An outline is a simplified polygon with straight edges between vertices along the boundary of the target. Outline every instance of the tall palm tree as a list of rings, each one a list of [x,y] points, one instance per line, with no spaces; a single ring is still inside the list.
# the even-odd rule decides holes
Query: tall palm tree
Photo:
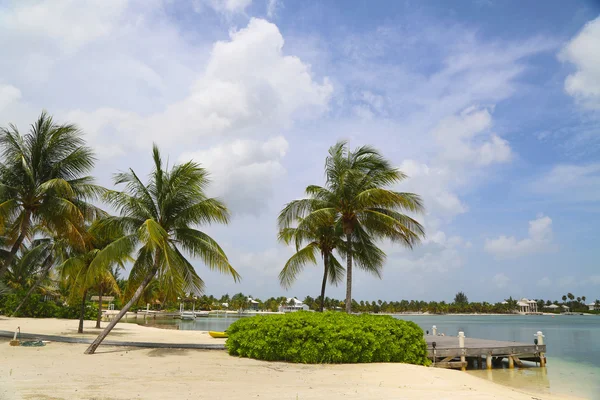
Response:
[[[285,216],[280,222],[291,225],[292,221],[303,218],[310,222],[327,220],[333,214],[335,219],[341,223],[346,240],[347,255],[346,260],[346,279],[347,283],[345,307],[347,312],[351,312],[352,296],[351,297],[353,256],[352,238],[358,231],[362,241],[368,237],[391,240],[411,248],[424,237],[424,229],[416,220],[402,213],[406,211],[417,213],[424,211],[420,197],[416,194],[399,192],[387,188],[405,179],[406,175],[392,166],[378,151],[369,146],[362,146],[353,151],[348,150],[346,142],[342,141],[331,147],[325,165],[326,187],[310,186],[306,190],[309,198],[290,202],[283,211]]]
[[[143,184],[133,170],[117,174],[115,178],[115,184],[125,184],[125,192],[109,191],[106,196],[107,200],[121,215],[104,219],[102,224],[104,229],[124,231],[125,235],[102,250],[92,264],[111,258],[116,254],[129,254],[137,247],[137,256],[131,270],[128,285],[132,296],[116,317],[86,350],[86,354],[92,354],[116,324],[139,298],[148,284],[157,277],[162,286],[178,291],[201,293],[204,285],[191,263],[187,260],[182,251],[199,258],[210,268],[229,275],[237,282],[241,277],[230,264],[225,253],[215,240],[194,227],[201,224],[227,223],[229,219],[228,209],[221,201],[206,196],[205,190],[209,183],[207,171],[194,162],[187,162],[165,170],[158,147],[153,146],[154,167],[147,184]]]
[[[566,294],[565,296],[564,294],[562,297],[563,302],[566,302],[567,298]]]
[[[46,112],[43,112],[27,134],[21,135],[16,126],[11,124],[8,128],[0,128],[0,225],[4,230],[3,234],[9,238],[10,250],[0,264],[0,278],[4,275],[24,240],[30,236],[32,225],[38,224],[83,246],[83,239],[78,228],[86,218],[98,210],[86,201],[98,195],[101,189],[93,183],[93,178],[87,175],[93,168],[94,158],[92,150],[85,146],[82,133],[76,125],[68,124],[57,125]]]

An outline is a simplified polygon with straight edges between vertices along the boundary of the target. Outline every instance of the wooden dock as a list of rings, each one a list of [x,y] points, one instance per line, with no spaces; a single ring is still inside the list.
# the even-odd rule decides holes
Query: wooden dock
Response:
[[[522,367],[525,360],[539,363],[543,367],[546,363],[546,347],[543,343],[543,335],[538,337],[538,344],[533,343],[511,342],[462,337],[462,344],[460,337],[452,336],[429,336],[425,337],[428,348],[428,358],[434,362],[432,366],[444,368],[458,368],[465,370],[468,366],[482,369],[484,365],[489,369],[501,365],[502,361],[507,357],[509,369],[515,365]]]

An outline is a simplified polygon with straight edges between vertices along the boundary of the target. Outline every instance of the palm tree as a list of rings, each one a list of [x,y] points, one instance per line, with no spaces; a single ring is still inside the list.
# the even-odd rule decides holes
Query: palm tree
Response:
[[[586,296],[581,296],[581,300],[585,303],[586,299]]]
[[[459,304],[463,305],[468,304],[468,298],[465,293],[461,291],[456,294],[454,300],[454,304]]]
[[[565,296],[564,294],[562,297],[563,302],[566,302],[567,298],[566,294]]]
[[[46,112],[43,112],[27,134],[21,135],[16,126],[11,124],[8,128],[0,128],[0,209],[0,224],[5,230],[4,234],[9,238],[10,250],[3,259],[0,265],[0,278],[4,275],[25,239],[31,235],[31,229],[34,224],[38,224],[53,232],[68,238],[75,243],[84,244],[79,228],[86,217],[93,215],[98,210],[85,201],[96,198],[101,189],[93,184],[93,178],[86,174],[93,168],[94,158],[92,150],[86,146],[81,132],[76,125],[69,124],[57,125]]]
[[[318,225],[318,221],[325,221],[332,217],[341,224],[346,240],[347,255],[346,260],[346,279],[347,283],[345,307],[347,312],[351,312],[352,265],[354,250],[352,246],[352,235],[364,241],[370,237],[388,239],[411,248],[424,237],[423,227],[414,219],[402,213],[402,211],[419,212],[423,211],[421,199],[415,194],[398,192],[385,188],[406,179],[406,175],[396,169],[376,150],[368,146],[360,147],[353,151],[348,150],[346,142],[342,141],[331,147],[325,164],[326,180],[326,187],[309,186],[306,191],[309,198],[290,202],[283,210],[280,225],[290,225],[294,221],[302,218]]]
[[[333,253],[334,249],[342,256],[347,254],[346,243],[343,239],[343,233],[341,223],[336,223],[332,215],[327,219],[300,219],[296,227],[285,227],[286,219],[283,213],[278,219],[282,222],[279,240],[288,244],[295,242],[297,252],[288,260],[279,275],[281,285],[285,288],[289,288],[307,263],[317,264],[317,256],[319,252],[323,260],[324,270],[320,297],[319,312],[323,311],[326,285],[328,278],[330,283],[337,285],[343,278],[344,269]],[[368,237],[362,240],[355,235],[353,239],[354,257],[357,264],[363,269],[373,273],[377,276],[381,277],[381,269],[385,261],[385,254]],[[307,243],[305,247],[299,248],[305,243]]]
[[[69,241],[55,235],[43,227],[38,225],[32,229],[33,235],[41,237],[32,241],[31,245],[32,251],[37,250],[39,259],[37,261],[31,260],[24,260],[30,267],[37,264],[40,269],[35,273],[29,273],[30,278],[36,277],[35,282],[30,286],[28,291],[14,311],[12,312],[11,317],[16,317],[19,311],[33,293],[48,277],[51,269],[64,261],[68,256],[68,252],[70,248]],[[7,276],[11,273],[9,269]]]
[[[287,289],[290,288],[292,284],[307,263],[317,264],[317,255],[319,252],[323,260],[324,268],[319,307],[319,311],[322,312],[324,307],[324,299],[326,284],[328,279],[331,284],[337,284],[342,280],[344,272],[343,268],[333,253],[334,249],[341,245],[341,232],[336,232],[336,226],[332,218],[324,224],[316,225],[303,224],[303,220],[299,220],[298,227],[292,227],[280,226],[279,240],[287,244],[294,242],[296,246],[296,252],[286,263],[279,275],[280,285]],[[302,249],[302,244],[308,242]]]
[[[114,319],[86,350],[85,354],[93,354],[98,346],[141,295],[147,285],[157,276],[162,286],[178,292],[202,293],[204,284],[192,265],[183,254],[182,250],[200,259],[210,268],[229,275],[237,282],[241,277],[230,264],[223,250],[213,238],[193,226],[201,224],[227,223],[229,219],[228,209],[221,201],[206,196],[205,190],[209,182],[207,171],[194,162],[189,162],[164,169],[159,150],[155,145],[153,149],[154,168],[148,183],[144,185],[133,170],[117,174],[115,178],[115,184],[125,184],[125,192],[109,191],[106,196],[107,200],[121,215],[104,219],[102,223],[104,229],[122,231],[125,235],[104,248],[91,264],[100,263],[119,254],[129,254],[138,246],[137,256],[130,273],[128,284],[132,296]]]
[[[128,253],[113,253],[97,262],[96,258],[100,256],[101,251],[125,234],[121,231],[116,230],[110,231],[102,229],[102,219],[93,222],[86,231],[86,245],[84,250],[74,250],[60,267],[63,278],[69,282],[70,292],[70,302],[73,303],[75,299],[82,299],[80,316],[79,333],[83,333],[83,321],[85,313],[85,304],[88,291],[92,289],[98,289],[99,295],[98,314],[95,328],[100,328],[100,324],[102,308],[102,298],[104,290],[109,290],[118,293],[120,289],[112,272],[114,266],[122,266],[125,262],[130,260]]]
[[[573,294],[572,293],[568,293],[567,296],[569,299],[569,300],[573,301],[575,298]]]

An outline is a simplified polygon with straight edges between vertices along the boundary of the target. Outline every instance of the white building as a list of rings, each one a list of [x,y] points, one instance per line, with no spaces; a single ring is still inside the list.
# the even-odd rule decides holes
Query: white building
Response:
[[[537,303],[535,300],[529,300],[526,298],[522,298],[521,300],[517,302],[517,304],[520,313],[536,313],[538,312]]]
[[[255,300],[250,297],[247,298],[248,304],[248,309],[251,310],[258,311],[259,307],[259,302]]]
[[[554,311],[555,311],[561,307],[555,304],[549,304],[551,305],[546,305],[542,308],[547,309]]]
[[[301,301],[297,299],[295,297],[293,298],[287,298],[285,304],[280,305],[279,308],[279,312],[287,312],[304,311],[308,311],[309,307]]]
[[[588,304],[587,305],[590,311],[600,311],[600,303],[596,304],[597,303],[590,303]]]

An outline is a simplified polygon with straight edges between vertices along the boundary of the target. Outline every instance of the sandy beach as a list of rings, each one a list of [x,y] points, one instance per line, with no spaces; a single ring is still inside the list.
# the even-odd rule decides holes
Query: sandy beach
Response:
[[[53,342],[41,348],[10,347],[7,339],[0,339],[0,399],[168,399],[242,399],[251,398],[280,400],[289,399],[481,399],[547,400],[568,398],[536,393],[527,393],[503,386],[458,371],[399,364],[304,365],[260,361],[231,357],[225,351],[201,350],[150,349],[101,346],[95,355],[83,355],[86,345]],[[218,343],[205,332],[164,330],[131,324],[119,324],[108,338],[112,340],[183,343]],[[0,317],[0,330],[14,330],[19,325],[23,332],[40,334],[89,337],[95,336],[94,322],[86,321],[87,334],[76,335],[77,320],[9,318]]]

